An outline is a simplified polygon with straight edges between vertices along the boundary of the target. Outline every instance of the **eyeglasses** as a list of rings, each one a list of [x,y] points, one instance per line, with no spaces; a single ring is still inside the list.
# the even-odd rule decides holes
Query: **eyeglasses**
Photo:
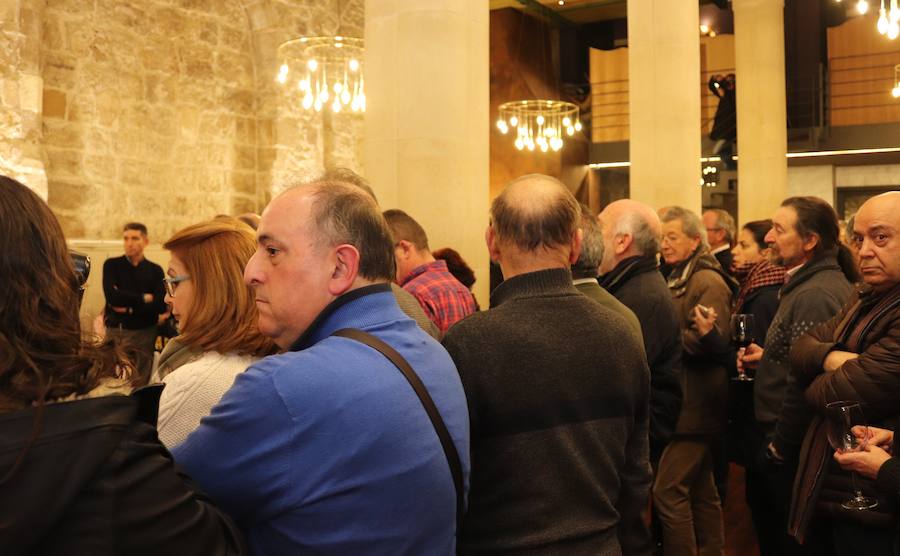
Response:
[[[191,279],[190,275],[178,275],[180,276],[167,277],[163,280],[167,294],[171,297],[175,297],[176,290],[179,283]]]

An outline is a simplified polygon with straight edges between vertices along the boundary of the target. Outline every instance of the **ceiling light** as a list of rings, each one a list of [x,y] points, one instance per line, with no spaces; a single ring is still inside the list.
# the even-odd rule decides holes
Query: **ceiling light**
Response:
[[[305,110],[321,111],[323,107],[328,107],[334,112],[340,112],[348,108],[353,112],[365,112],[366,104],[362,63],[364,48],[364,39],[337,35],[333,36],[303,37],[285,42],[278,47],[278,57],[282,61],[276,79],[282,85],[294,87],[303,95],[300,104]]]
[[[869,8],[869,4],[867,0],[858,0],[857,5],[856,3],[856,8],[859,14],[865,14],[867,13]]]

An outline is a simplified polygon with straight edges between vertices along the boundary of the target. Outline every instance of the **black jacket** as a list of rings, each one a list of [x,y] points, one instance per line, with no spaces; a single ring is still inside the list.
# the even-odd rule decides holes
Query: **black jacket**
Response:
[[[622,261],[610,272],[600,277],[600,282],[603,287],[634,312],[641,324],[647,358],[649,364],[651,381],[650,416],[650,444],[651,458],[658,458],[674,432],[677,423],[682,402],[682,392],[680,382],[682,347],[681,329],[668,287],[658,269],[655,257],[634,257]]]
[[[155,425],[160,386],[142,389],[131,396],[106,396],[44,406],[40,434],[29,447],[35,424],[35,409],[0,415],[0,478],[5,477],[25,449],[25,459],[9,480],[0,484],[0,553],[4,556],[35,555],[199,555],[236,555],[244,553],[243,542],[233,522],[194,487],[187,476],[177,472],[169,453],[158,440]]]

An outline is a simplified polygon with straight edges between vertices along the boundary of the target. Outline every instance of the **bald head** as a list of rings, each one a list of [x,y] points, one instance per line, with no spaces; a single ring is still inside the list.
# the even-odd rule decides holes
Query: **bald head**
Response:
[[[570,244],[573,236],[577,232],[580,215],[580,207],[572,194],[560,181],[546,175],[530,174],[513,180],[493,202],[491,208],[492,227],[499,241],[514,245],[523,252],[530,252],[542,249],[556,249]]]
[[[878,291],[885,291],[900,283],[900,191],[892,191],[871,198],[865,202],[855,216],[853,223],[854,241],[858,248],[859,268],[864,282]]]
[[[636,256],[655,257],[659,249],[661,230],[660,220],[656,212],[648,205],[627,198],[612,203],[605,208],[598,217],[603,227],[604,245],[604,255],[600,270],[601,274],[609,273],[622,260]]]

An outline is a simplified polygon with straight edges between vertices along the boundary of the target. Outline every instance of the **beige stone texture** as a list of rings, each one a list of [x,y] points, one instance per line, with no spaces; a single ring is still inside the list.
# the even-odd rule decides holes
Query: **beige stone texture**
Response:
[[[700,71],[700,50],[698,34],[699,16],[696,3],[664,0],[628,2],[629,66],[629,80],[631,84],[639,83],[640,87],[630,86],[629,102],[630,122],[630,197],[654,206],[679,205],[697,212],[701,210],[700,167],[700,138],[697,130],[700,120],[700,92],[697,81]]]
[[[0,3],[0,172],[21,180],[48,199],[68,237],[92,240],[118,239],[123,221],[140,220],[149,225],[154,238],[161,242],[179,228],[219,213],[260,212],[272,195],[287,184],[338,165],[360,170],[363,118],[359,115],[328,116],[303,112],[295,95],[274,83],[278,67],[277,48],[283,41],[303,35],[342,34],[362,37],[364,0],[8,0]]]

